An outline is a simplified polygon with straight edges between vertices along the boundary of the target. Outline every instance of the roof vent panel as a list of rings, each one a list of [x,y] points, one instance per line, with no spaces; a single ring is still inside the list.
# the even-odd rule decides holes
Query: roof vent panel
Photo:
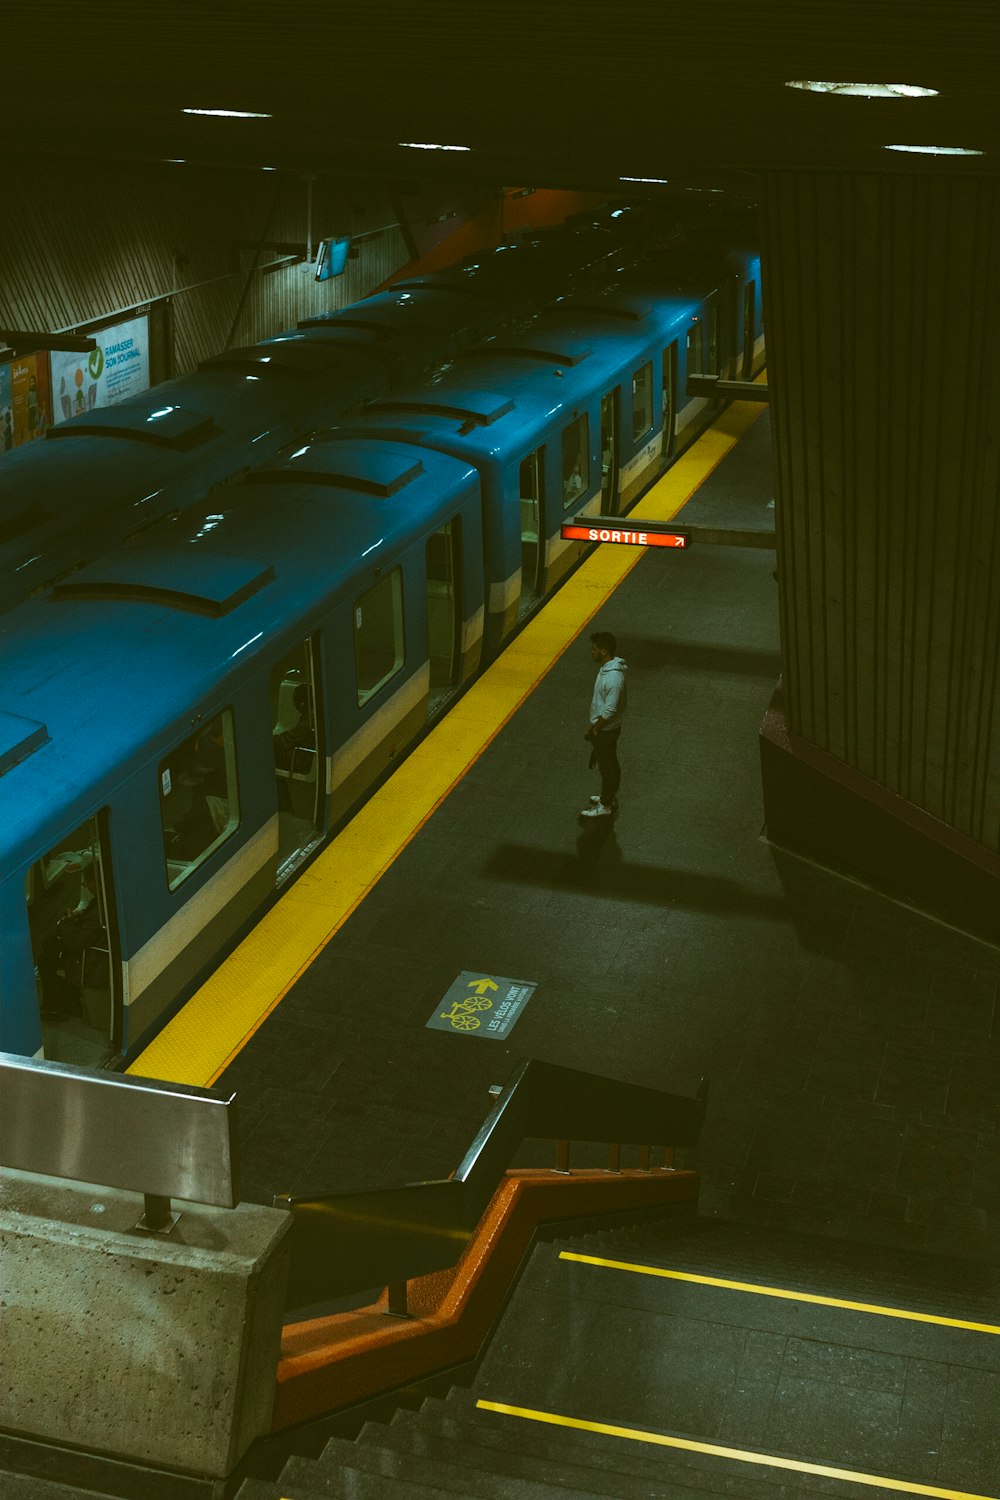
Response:
[[[4,775],[14,766],[28,757],[50,739],[45,724],[14,714],[0,711],[0,776]]]
[[[274,568],[252,559],[195,548],[186,543],[169,548],[142,546],[124,548],[76,572],[54,586],[50,598],[54,601],[81,599],[118,600],[161,604],[219,618],[229,613],[274,579]]]
[[[451,416],[478,426],[490,426],[514,409],[515,401],[493,392],[462,391],[456,394],[456,401],[448,401],[444,393],[437,400],[432,392],[427,393],[426,399],[419,401],[378,401],[372,409],[382,412],[426,413],[432,415]]]
[[[124,405],[99,408],[49,428],[46,434],[46,441],[85,436],[125,439],[183,451],[189,449],[213,436],[216,430],[211,418],[201,413],[178,406],[163,403],[155,405]]]
[[[581,363],[593,353],[591,347],[583,347],[572,350],[566,349],[560,350],[529,345],[519,346],[511,346],[490,344],[468,351],[468,357],[490,356],[523,358],[540,362],[555,364],[565,368],[573,368]]]
[[[279,377],[284,374],[309,375],[323,373],[335,360],[334,351],[314,341],[287,339],[279,339],[274,342],[227,350],[200,362],[199,370],[233,369],[260,376],[276,373]]]
[[[412,452],[400,451],[402,445],[381,449],[349,440],[305,444],[288,457],[250,472],[246,477],[247,484],[280,483],[296,483],[326,485],[352,490],[382,498],[389,498],[425,472],[422,460],[414,460]]]

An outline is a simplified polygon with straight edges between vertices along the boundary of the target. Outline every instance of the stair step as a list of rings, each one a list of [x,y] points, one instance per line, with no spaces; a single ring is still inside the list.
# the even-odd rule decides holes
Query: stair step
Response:
[[[496,1452],[479,1446],[459,1444],[433,1434],[416,1433],[403,1427],[368,1424],[358,1439],[398,1453],[402,1462],[418,1460],[431,1466],[442,1475],[441,1484],[453,1486],[455,1493],[521,1497],[525,1500],[566,1500],[566,1488],[556,1474],[535,1472],[534,1464],[520,1465],[495,1462]],[[586,1500],[605,1493],[599,1486],[600,1475],[585,1469],[574,1493]]]
[[[278,1500],[282,1493],[280,1484],[257,1478],[247,1478],[242,1484],[232,1500]]]
[[[26,1474],[4,1471],[0,1476],[0,1492],[3,1496],[3,1500],[80,1500],[81,1492],[77,1487]],[[88,1492],[90,1500],[106,1500],[96,1492]]]
[[[542,1456],[597,1468],[612,1468],[616,1473],[636,1476],[654,1484],[668,1480],[711,1495],[733,1496],[740,1500],[776,1500],[790,1494],[797,1500],[830,1495],[834,1489],[841,1500],[872,1500],[870,1486],[743,1463],[735,1460],[676,1449],[657,1448],[598,1432],[564,1429],[507,1418],[475,1408],[473,1395],[454,1389],[443,1402],[433,1398],[425,1402],[420,1414],[435,1430],[439,1423],[444,1433],[454,1428],[468,1431],[478,1443],[491,1431],[501,1443],[526,1447]],[[516,1427],[533,1429],[530,1439],[511,1430]]]
[[[650,1487],[649,1482],[562,1457],[554,1459],[539,1452],[528,1434],[521,1434],[516,1447],[509,1441],[481,1442],[486,1433],[486,1423],[455,1424],[455,1432],[432,1431],[422,1426],[418,1413],[406,1413],[412,1421],[394,1420],[382,1441],[386,1444],[427,1457],[507,1476],[543,1483],[561,1488],[564,1497],[567,1490],[579,1495],[591,1491],[620,1500],[675,1500],[675,1490],[664,1486]]]
[[[994,1267],[984,1263],[805,1235],[759,1229],[726,1221],[697,1218],[621,1231],[611,1230],[586,1237],[586,1244],[563,1239],[547,1247],[557,1254],[561,1248],[618,1260],[647,1259],[649,1263],[726,1279],[765,1283],[847,1300],[902,1307],[970,1321],[1000,1322],[1000,1275]]]
[[[429,1458],[380,1442],[380,1436],[391,1430],[369,1422],[354,1443],[341,1439],[332,1439],[319,1459],[308,1465],[291,1459],[280,1477],[282,1485],[293,1483],[309,1484],[317,1494],[337,1495],[346,1474],[360,1471],[371,1480],[392,1479],[426,1487],[451,1496],[456,1494],[486,1500],[565,1500],[565,1490],[545,1483],[514,1479],[502,1474],[479,1470],[458,1462]],[[594,1491],[581,1490],[581,1500],[593,1500]]]
[[[600,1495],[648,1500],[663,1494],[671,1500],[704,1500],[708,1497],[731,1492],[671,1462],[669,1457],[661,1459],[633,1455],[602,1453],[574,1443],[571,1438],[550,1440],[542,1433],[518,1432],[513,1440],[510,1431],[495,1428],[481,1419],[464,1421],[450,1415],[409,1412],[398,1414],[400,1429],[431,1436],[436,1434],[462,1445],[463,1452],[478,1450],[474,1461],[478,1467],[498,1467],[517,1454],[538,1469],[538,1477],[563,1486],[574,1495],[580,1493],[580,1480]],[[758,1493],[767,1500],[774,1500],[781,1493],[772,1486]],[[745,1486],[731,1493],[750,1494]]]
[[[313,1460],[294,1457],[289,1459],[271,1493],[274,1500],[323,1500],[332,1496],[340,1500],[348,1496],[353,1500],[378,1500],[397,1495],[408,1500],[452,1500],[454,1490],[441,1487],[434,1483],[366,1467],[363,1462],[356,1464],[346,1460],[325,1465],[323,1459]],[[474,1496],[477,1492],[470,1490],[469,1495]]]

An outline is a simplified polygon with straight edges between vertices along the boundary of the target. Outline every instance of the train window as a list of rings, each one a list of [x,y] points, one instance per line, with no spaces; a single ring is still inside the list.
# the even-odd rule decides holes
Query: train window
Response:
[[[116,1024],[116,966],[112,961],[112,924],[109,920],[106,850],[97,818],[92,816],[32,865],[25,887],[31,940],[42,1024],[44,1056],[48,1059],[95,1066],[112,1054]]]
[[[568,507],[588,489],[590,480],[589,469],[589,418],[585,413],[563,430],[562,437],[562,476],[564,509]]]
[[[159,765],[160,812],[169,889],[175,890],[235,831],[239,822],[239,811],[233,717],[230,710],[223,711],[174,749]]]
[[[618,497],[619,445],[619,418],[620,386],[601,398],[601,435],[602,513],[611,514],[617,510]]]
[[[319,771],[323,760],[316,726],[321,724],[317,698],[318,673],[316,669],[318,642],[309,638],[301,642],[271,670],[269,688],[279,827],[278,883],[288,877],[311,848],[322,829],[324,783]]]
[[[403,612],[401,570],[397,568],[381,580],[356,603],[354,613],[355,650],[359,705],[363,705],[402,668],[404,659]]]
[[[677,346],[675,341],[663,351],[662,368],[662,390],[661,395],[663,442],[663,459],[670,458],[673,451],[677,365]]]
[[[545,546],[540,545],[541,519],[543,513],[544,447],[523,458],[519,467],[519,481],[522,567],[521,580],[520,613],[524,613],[531,607],[541,592]]]
[[[653,376],[652,363],[648,362],[634,373],[632,381],[632,442],[637,443],[653,426]]]
[[[706,309],[703,321],[704,335],[703,353],[706,362],[704,366],[706,373],[717,374],[719,369],[718,334],[718,307],[713,300]]]
[[[700,320],[696,320],[688,329],[686,345],[687,357],[686,367],[688,376],[706,373],[704,348],[703,325]]]
[[[742,379],[748,379],[752,377],[754,357],[756,296],[755,281],[749,281],[744,289]]]
[[[460,614],[458,594],[458,578],[460,570],[460,520],[456,516],[429,537],[426,546],[427,612],[430,677],[428,708],[429,716],[440,709],[457,684],[460,670]]]

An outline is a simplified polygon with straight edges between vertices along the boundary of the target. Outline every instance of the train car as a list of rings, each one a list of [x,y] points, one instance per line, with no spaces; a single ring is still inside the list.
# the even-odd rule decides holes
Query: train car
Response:
[[[547,231],[469,259],[453,270],[411,279],[353,305],[307,319],[256,345],[226,350],[202,362],[197,370],[114,406],[90,410],[48,429],[45,439],[4,455],[0,464],[0,607],[8,608],[165,515],[184,510],[275,453],[307,426],[328,423],[488,333],[538,308],[582,275],[601,267],[617,243],[604,223],[555,234]]]
[[[753,264],[742,251],[689,274],[616,271],[605,295],[574,293],[511,337],[497,337],[369,406],[350,422],[303,437],[188,510],[168,516],[0,617],[5,672],[0,732],[0,1018],[7,1049],[90,1064],[131,1059],[325,840],[558,583],[586,548],[560,539],[565,516],[624,510],[710,419],[714,404],[684,395],[691,373],[752,371],[760,358],[756,293],[746,294]]]
[[[228,490],[224,504],[194,527],[173,521],[107,555],[4,618],[5,700],[18,710],[1,716],[0,1004],[5,1049],[93,1065],[134,1053],[346,812],[376,782],[478,668],[483,617],[481,501],[476,471],[451,457],[388,442],[332,441],[312,449],[307,477]]]
[[[373,403],[336,429],[358,436],[380,435],[457,456],[477,468],[483,486],[486,548],[486,650],[492,653],[559,583],[586,545],[562,540],[561,524],[574,515],[623,512],[703,429],[720,405],[710,398],[686,395],[689,374],[727,375],[747,366],[747,339],[755,332],[731,314],[753,277],[754,259],[738,254],[701,268],[701,276],[622,272],[600,298],[577,295],[562,300],[515,339],[494,338],[467,351],[431,381],[404,388]],[[308,466],[308,445],[301,446],[297,463]],[[248,477],[255,484],[268,472],[265,468]]]

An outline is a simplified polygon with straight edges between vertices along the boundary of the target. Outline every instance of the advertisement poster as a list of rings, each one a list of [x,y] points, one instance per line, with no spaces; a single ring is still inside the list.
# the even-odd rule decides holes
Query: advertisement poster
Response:
[[[97,341],[97,348],[85,354],[53,351],[50,357],[55,422],[60,422],[94,408],[116,404],[149,387],[148,314],[143,314],[127,321],[87,333]]]
[[[13,426],[12,403],[11,368],[9,362],[0,364],[0,452],[9,451],[13,446]]]
[[[15,358],[9,365],[11,388],[12,443],[15,447],[43,436],[52,420],[48,373],[48,356],[43,353]]]

